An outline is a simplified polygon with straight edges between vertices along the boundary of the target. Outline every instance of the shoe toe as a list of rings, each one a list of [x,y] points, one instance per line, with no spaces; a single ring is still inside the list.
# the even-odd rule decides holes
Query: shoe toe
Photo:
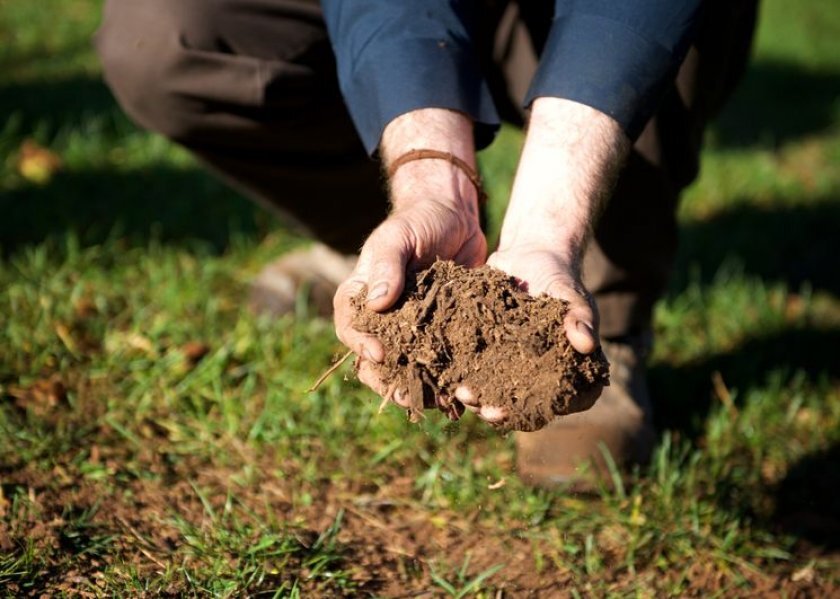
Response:
[[[356,257],[340,255],[320,243],[310,247],[287,254],[265,267],[252,282],[248,302],[249,309],[258,314],[269,314],[276,317],[294,313],[298,303],[299,295],[304,294],[304,300],[314,313],[320,316],[329,317],[333,314],[332,301],[339,284],[350,275],[355,264]]]
[[[655,435],[642,355],[639,351],[605,342],[604,347],[611,364],[611,382],[590,410],[558,418],[540,431],[516,434],[518,474],[526,483],[539,486],[576,485],[579,490],[593,487],[598,478],[609,481],[610,474],[605,450],[618,467],[648,462],[655,440]]]

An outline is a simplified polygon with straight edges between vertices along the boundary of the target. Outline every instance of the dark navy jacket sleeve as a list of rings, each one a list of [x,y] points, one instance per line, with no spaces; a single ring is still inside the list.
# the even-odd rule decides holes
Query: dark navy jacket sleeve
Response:
[[[636,138],[655,111],[665,87],[674,77],[690,46],[702,0],[557,0],[551,29],[538,69],[526,98],[526,105],[541,96],[566,98],[593,107],[617,120],[631,139]]]
[[[500,121],[481,71],[471,35],[481,2],[474,0],[322,0],[323,10],[337,60],[339,82],[349,110],[366,148],[372,153],[376,149],[385,125],[399,115],[418,108],[437,107],[462,111],[474,119],[477,145],[480,149],[490,141]],[[630,137],[635,139],[655,110],[666,84],[673,78],[688,49],[701,0],[556,0],[553,23],[536,73],[526,98],[526,106],[540,96],[560,97],[586,104],[616,119]]]
[[[475,121],[476,144],[481,148],[491,141],[500,121],[482,73],[472,40],[475,1],[469,0],[322,0],[322,7],[337,60],[339,83],[352,118],[365,146],[371,154],[375,151],[385,125],[399,115],[420,108],[446,108],[467,113]]]

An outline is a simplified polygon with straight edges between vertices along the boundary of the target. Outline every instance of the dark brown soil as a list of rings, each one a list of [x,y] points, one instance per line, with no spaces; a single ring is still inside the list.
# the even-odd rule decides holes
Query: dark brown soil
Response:
[[[354,321],[356,329],[376,335],[386,348],[386,361],[378,367],[383,381],[389,381],[388,397],[396,391],[410,398],[409,416],[416,421],[424,408],[438,407],[456,419],[462,409],[453,394],[460,385],[466,386],[481,405],[503,408],[506,417],[493,425],[502,430],[538,431],[555,417],[589,409],[609,379],[609,365],[600,348],[590,355],[580,354],[569,345],[562,322],[567,306],[565,302],[547,296],[533,297],[519,287],[515,279],[489,266],[468,270],[449,261],[438,261],[429,268],[409,277],[403,295],[393,309],[381,314],[364,309],[364,296],[355,297],[355,305],[359,311]]]

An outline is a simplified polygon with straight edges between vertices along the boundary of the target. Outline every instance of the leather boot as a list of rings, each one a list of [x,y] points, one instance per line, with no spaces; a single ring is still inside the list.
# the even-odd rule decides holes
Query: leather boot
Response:
[[[306,301],[316,314],[329,318],[333,312],[332,301],[338,286],[349,276],[356,264],[357,256],[341,254],[322,244],[315,245],[285,254],[264,268],[252,283],[249,300],[249,308],[258,314],[267,313],[277,317],[294,312],[299,293],[307,293]]]
[[[609,474],[602,447],[607,450],[619,468],[648,461],[656,439],[652,418],[652,411],[646,379],[645,359],[650,347],[650,334],[620,341],[603,341],[603,349],[610,363],[610,385],[604,388],[602,395],[588,411],[560,417],[540,431],[516,434],[517,456],[517,471],[524,481],[535,486],[573,485],[577,490],[591,490],[599,478],[609,482]]]

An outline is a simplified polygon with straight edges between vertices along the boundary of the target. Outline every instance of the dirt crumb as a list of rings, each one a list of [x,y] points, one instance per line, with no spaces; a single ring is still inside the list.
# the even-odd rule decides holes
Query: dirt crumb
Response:
[[[458,418],[458,402],[454,399],[455,391],[461,385],[466,386],[481,405],[501,408],[507,416],[493,425],[502,430],[535,431],[556,417],[589,409],[608,381],[609,365],[600,348],[590,355],[579,354],[567,341],[562,321],[567,308],[566,302],[546,296],[533,297],[519,287],[515,279],[490,266],[468,269],[447,261],[438,261],[429,268],[408,277],[403,295],[392,310],[379,314],[364,308],[364,294],[353,298],[357,313],[353,323],[356,329],[376,335],[386,348],[385,362],[377,366],[382,379],[389,382],[389,397],[396,391],[410,402],[409,415],[416,422],[424,408],[440,408],[454,418]]]

